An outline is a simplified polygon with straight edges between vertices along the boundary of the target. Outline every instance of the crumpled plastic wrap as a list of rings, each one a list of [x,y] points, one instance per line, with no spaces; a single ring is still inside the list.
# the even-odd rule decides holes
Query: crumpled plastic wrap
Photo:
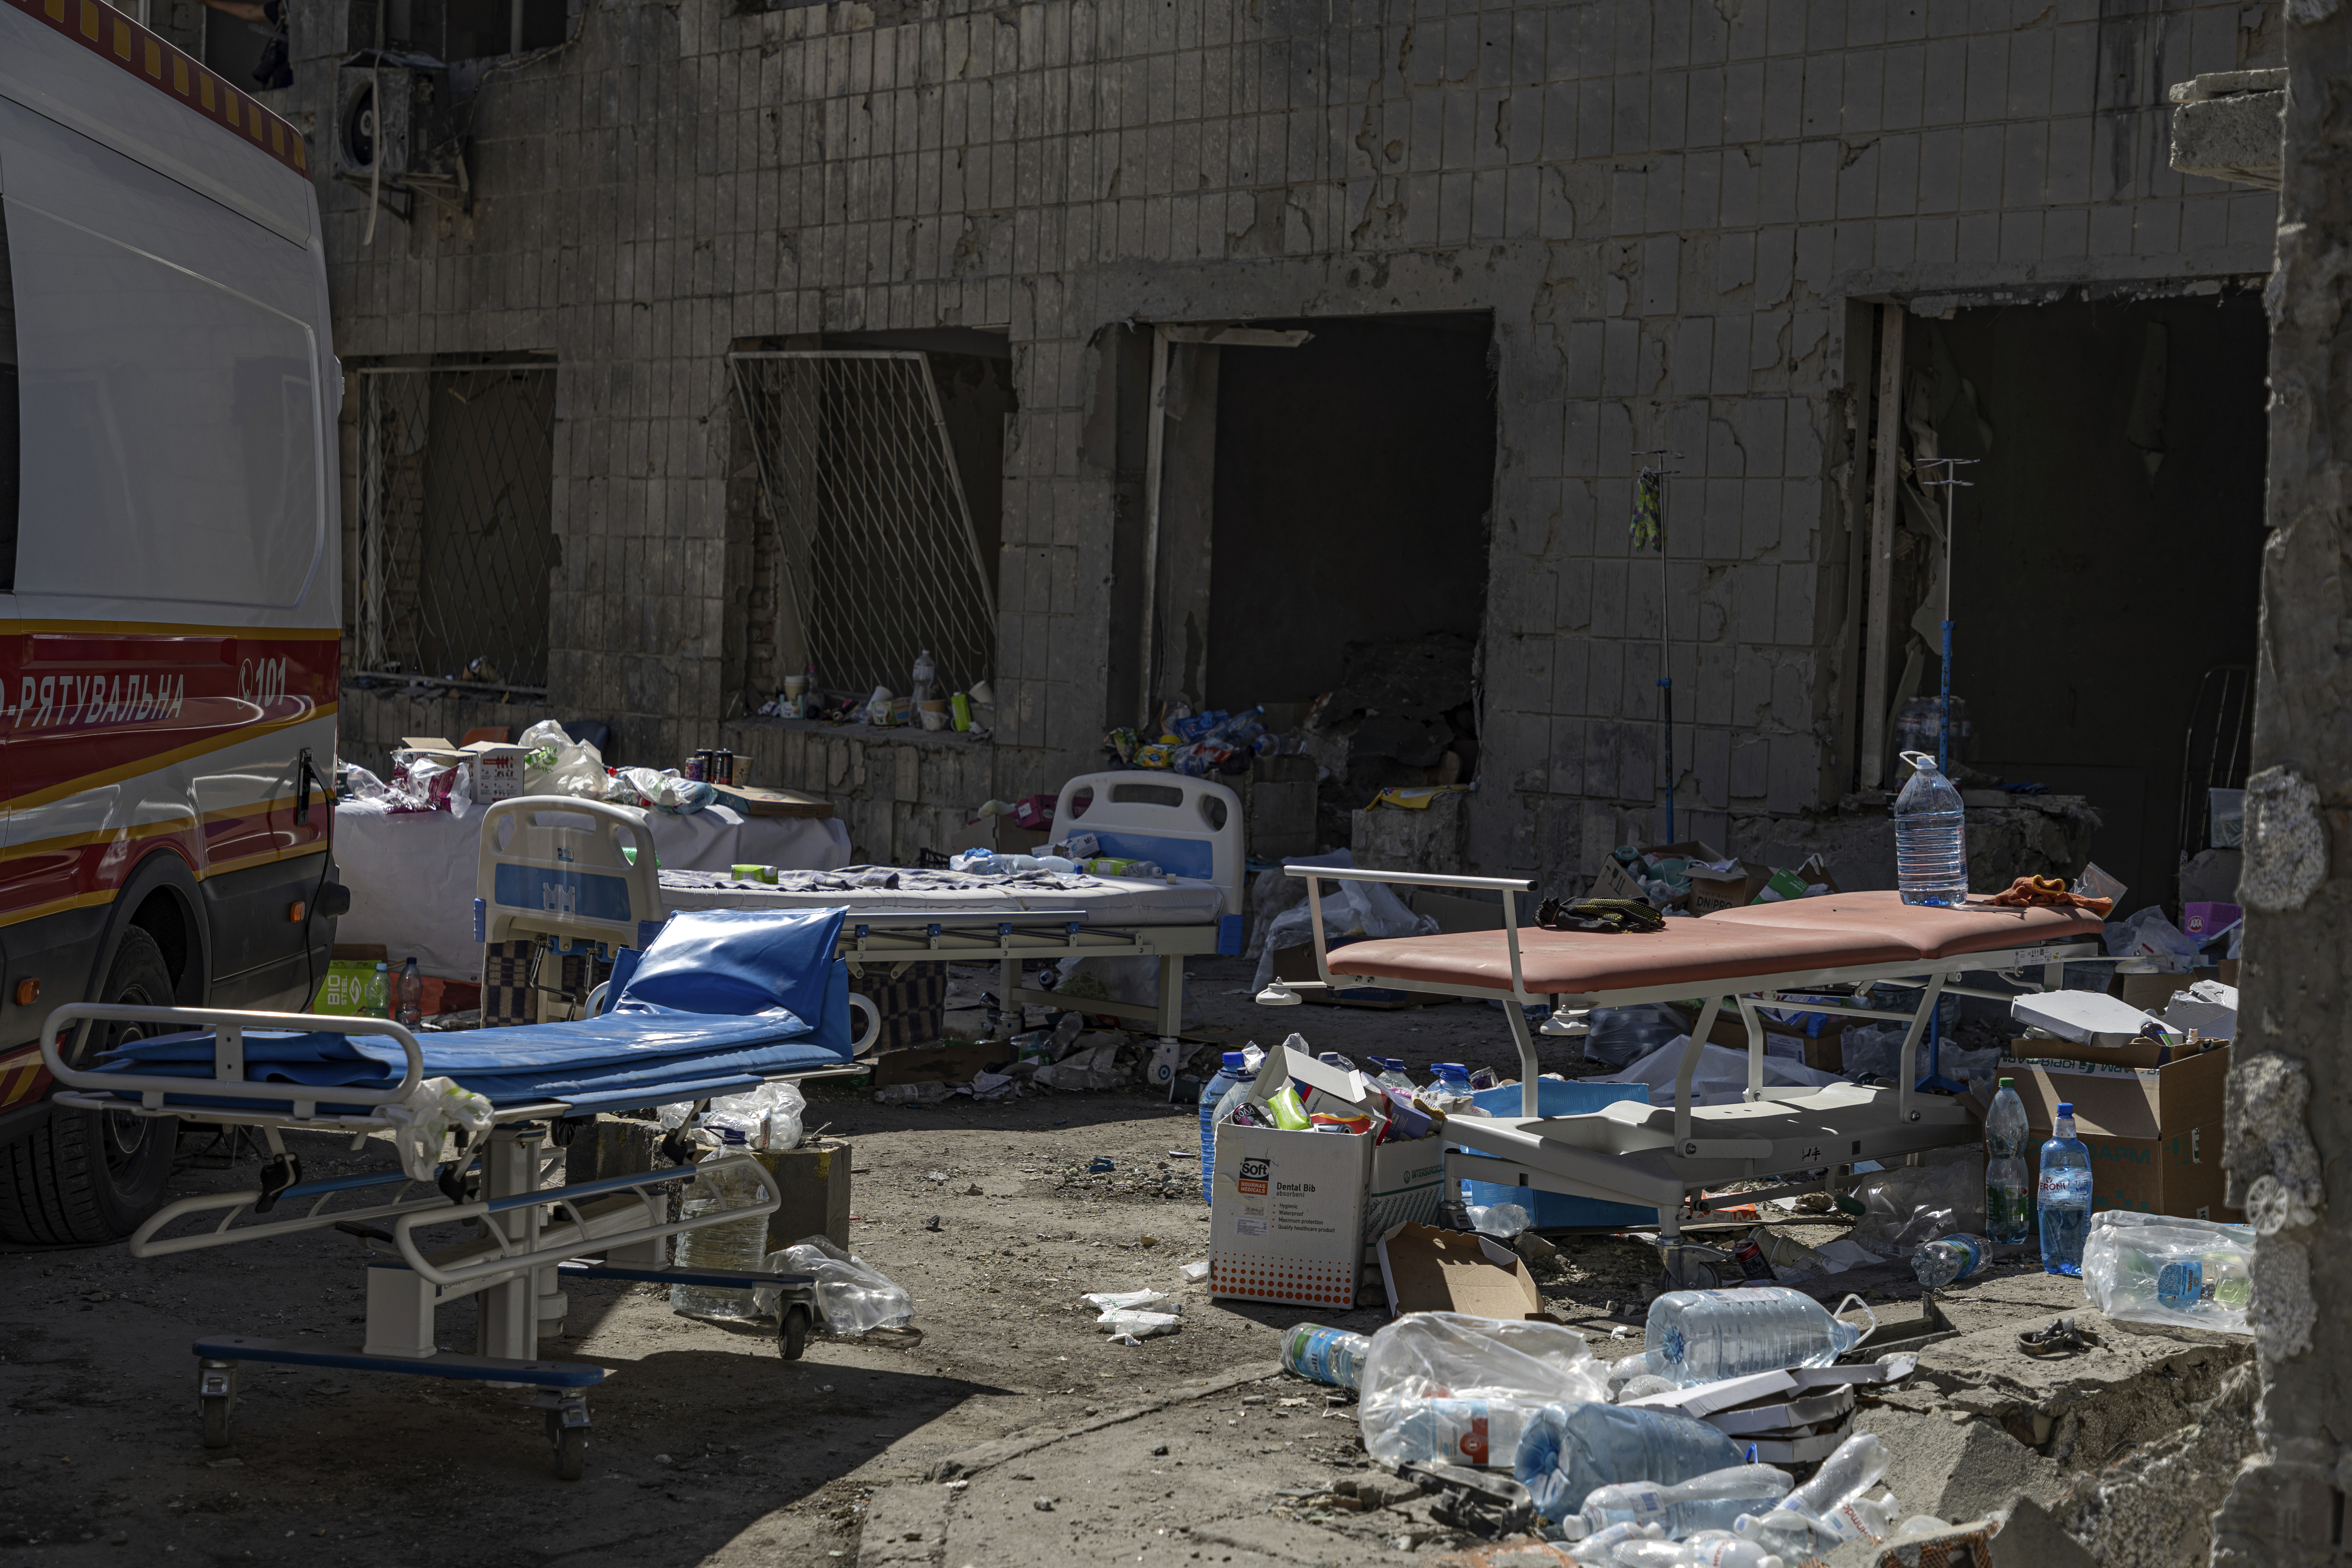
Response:
[[[1984,1160],[1980,1150],[1931,1151],[1921,1166],[1896,1166],[1864,1175],[1851,1193],[1868,1210],[1846,1238],[1883,1257],[1907,1257],[1927,1242],[1958,1232],[1980,1235],[1984,1227]]]
[[[1105,1331],[1136,1340],[1176,1332],[1181,1326],[1181,1301],[1173,1296],[1149,1289],[1125,1292],[1099,1292],[1087,1294],[1082,1300],[1099,1310],[1097,1326]]]
[[[404,1172],[412,1181],[431,1182],[443,1160],[446,1140],[453,1129],[463,1128],[470,1137],[485,1133],[492,1124],[493,1108],[486,1097],[462,1089],[450,1077],[422,1079],[401,1102],[383,1107],[383,1117],[394,1126],[394,1143]]]
[[[819,1234],[768,1255],[765,1266],[773,1273],[814,1276],[823,1329],[834,1335],[858,1335],[874,1330],[905,1327],[911,1320],[914,1309],[911,1297],[903,1288]],[[764,1315],[773,1315],[782,1293],[777,1286],[754,1286],[755,1309]]]
[[[1457,1313],[1421,1312],[1403,1317],[1376,1331],[1363,1368],[1359,1419],[1367,1450],[1374,1461],[1393,1466],[1410,1459],[1443,1457],[1475,1464],[1510,1465],[1519,1429],[1548,1404],[1606,1401],[1606,1371],[1575,1330],[1557,1323],[1498,1320]],[[1487,1452],[1478,1455],[1426,1453],[1433,1434],[1473,1406]]]
[[[716,791],[709,783],[685,779],[674,770],[656,770],[639,767],[621,769],[617,776],[640,804],[672,815],[689,815],[700,811],[716,801]]]
[[[611,784],[599,749],[586,742],[573,741],[559,722],[545,719],[525,729],[518,743],[528,749],[525,763],[525,793],[532,795],[564,795],[596,800],[607,799]]]

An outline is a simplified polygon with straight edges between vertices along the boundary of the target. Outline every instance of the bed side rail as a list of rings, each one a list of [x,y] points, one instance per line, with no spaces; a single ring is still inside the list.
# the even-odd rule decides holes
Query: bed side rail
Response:
[[[353,1105],[380,1106],[403,1102],[423,1077],[421,1046],[408,1029],[393,1019],[195,1007],[70,1003],[55,1009],[40,1043],[43,1062],[57,1081],[74,1089],[120,1095],[136,1093],[142,1110],[162,1110],[167,1096],[202,1095],[213,1099],[291,1103],[296,1120],[310,1120],[320,1101]],[[254,1029],[385,1037],[400,1046],[405,1061],[402,1079],[389,1089],[248,1081],[246,1076],[245,1034]],[[210,1079],[127,1071],[100,1072],[67,1065],[58,1045],[71,1027],[77,1058],[86,1045],[91,1024],[115,1022],[173,1026],[167,1032],[209,1027],[213,1030],[213,1076]]]

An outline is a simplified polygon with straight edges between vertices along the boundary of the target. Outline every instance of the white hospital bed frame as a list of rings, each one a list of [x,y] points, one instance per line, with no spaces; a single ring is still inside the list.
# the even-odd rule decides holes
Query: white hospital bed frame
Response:
[[[1162,772],[1113,771],[1069,779],[1058,798],[1057,835],[1088,831],[1124,846],[1206,855],[1208,877],[1224,897],[1213,921],[1173,925],[1129,924],[1076,909],[859,912],[855,892],[835,896],[845,915],[837,952],[856,973],[897,978],[913,963],[999,963],[999,1005],[1016,1015],[1024,1003],[1066,1008],[1069,999],[1022,983],[1024,962],[1072,957],[1157,959],[1159,1000],[1150,1005],[1087,998],[1081,1010],[1136,1020],[1167,1038],[1181,1033],[1183,960],[1196,955],[1240,953],[1245,867],[1241,801],[1233,789],[1213,781]],[[622,947],[643,947],[669,912],[661,892],[652,835],[639,815],[609,805],[565,796],[526,796],[492,805],[485,813],[477,879],[476,937],[486,943],[529,940],[538,944],[532,969],[541,1022],[569,1014],[535,978],[541,957],[584,951],[604,959]],[[499,824],[518,818],[507,843],[499,843]]]
[[[352,1151],[397,1124],[389,1113],[422,1079],[423,1055],[412,1032],[384,1018],[75,1003],[57,1008],[40,1047],[45,1066],[62,1086],[57,1103],[99,1112],[260,1130],[271,1152],[259,1189],[190,1195],[164,1206],[138,1227],[127,1245],[133,1258],[162,1257],[332,1227],[359,1236],[384,1256],[368,1263],[364,1343],[358,1351],[223,1334],[197,1339],[199,1404],[206,1447],[225,1447],[242,1363],[250,1362],[395,1373],[535,1388],[561,1479],[580,1479],[589,1422],[585,1392],[606,1375],[599,1365],[540,1360],[537,1341],[561,1333],[569,1308],[563,1279],[610,1279],[723,1288],[776,1287],[779,1350],[796,1360],[822,1315],[811,1277],[677,1268],[668,1260],[670,1237],[774,1213],[782,1200],[772,1176],[751,1156],[565,1184],[561,1180],[572,1107],[559,1099],[497,1106],[490,1131],[423,1184],[395,1170],[306,1182],[282,1139],[288,1131],[348,1137]],[[255,1028],[389,1037],[406,1058],[402,1078],[390,1089],[300,1086],[247,1078],[243,1036]],[[78,1060],[91,1024],[116,1022],[214,1030],[213,1079],[137,1072],[97,1072],[69,1066],[60,1044],[72,1033]],[[668,1215],[670,1189],[725,1171],[752,1177],[758,1200],[673,1221]],[[456,1354],[436,1345],[434,1314],[441,1304],[480,1296],[475,1352]],[[428,1248],[422,1228],[471,1224],[472,1237]],[[768,1082],[864,1072],[859,1066],[771,1074]],[[210,1227],[167,1236],[182,1220],[217,1215]],[[195,1095],[227,1105],[172,1104]],[[362,1113],[321,1110],[322,1103],[366,1108]]]
[[[2001,999],[2062,986],[2063,963],[2098,959],[2097,942],[2038,943],[1935,959],[1818,966],[1712,983],[1689,980],[1581,994],[1530,993],[1523,977],[1517,899],[1538,889],[1528,879],[1287,866],[1286,872],[1307,882],[1318,980],[1288,983],[1289,992],[1366,984],[1501,1003],[1520,1060],[1521,1117],[1449,1117],[1444,1136],[1477,1152],[1448,1150],[1446,1178],[1511,1184],[1655,1209],[1663,1240],[1678,1244],[1685,1208],[1694,1195],[1732,1181],[1795,1175],[1806,1178],[1781,1187],[1741,1192],[1740,1200],[1851,1186],[1856,1161],[1889,1162],[1976,1140],[1976,1123],[1958,1099],[1917,1089],[1916,1048],[1941,995]],[[1512,981],[1509,990],[1384,976],[1368,980],[1333,974],[1320,903],[1321,882],[1362,881],[1499,893]],[[1538,1113],[1538,1062],[1525,1008],[1550,1007],[1546,1032],[1581,1034],[1580,1010],[1689,999],[1703,1003],[1678,1070],[1669,1126],[1648,1102],[1625,1102],[1580,1115],[1546,1118]],[[1907,1025],[1895,1086],[1768,1087],[1764,1082],[1765,1031],[1759,1009],[1780,1007]],[[1693,1079],[1716,1019],[1727,1001],[1738,1011],[1747,1031],[1748,1084],[1738,1105],[1694,1106]],[[1870,984],[1914,991],[1915,1005],[1902,1012],[1814,999],[1822,988]],[[2019,989],[2004,993],[1959,984],[1963,973],[1994,971]],[[2037,966],[2042,977],[2029,981],[2021,972]]]

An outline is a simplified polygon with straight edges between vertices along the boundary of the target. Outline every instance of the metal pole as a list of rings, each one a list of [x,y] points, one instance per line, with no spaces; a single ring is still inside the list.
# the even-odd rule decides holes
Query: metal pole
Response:
[[[1676,471],[1662,467],[1656,468],[1636,468],[1636,508],[1633,533],[1637,550],[1644,545],[1645,521],[1654,523],[1654,541],[1659,552],[1661,583],[1660,671],[1656,683],[1661,694],[1661,717],[1665,778],[1665,843],[1675,841],[1676,777],[1675,773],[1669,636],[1668,575],[1665,543],[1664,508],[1665,480]],[[1654,457],[1669,460],[1681,458],[1681,453],[1663,448],[1634,452],[1634,458]],[[1646,521],[1643,510],[1645,499],[1652,502],[1653,513]],[[1646,487],[1651,494],[1646,498],[1642,494]]]
[[[1942,478],[1921,479],[1922,485],[1939,485],[1946,489],[1946,553],[1943,592],[1942,645],[1937,769],[1948,776],[1950,765],[1950,714],[1954,627],[1951,608],[1957,489],[1969,484],[1957,478],[1957,467],[1979,460],[1945,458],[1925,461],[1918,466],[1940,468]],[[1966,1087],[1942,1075],[1940,1068],[1939,999],[1931,994],[1927,1001],[1927,1037],[1928,1044],[1927,1069],[1916,1087],[1956,1095],[1964,1092]]]

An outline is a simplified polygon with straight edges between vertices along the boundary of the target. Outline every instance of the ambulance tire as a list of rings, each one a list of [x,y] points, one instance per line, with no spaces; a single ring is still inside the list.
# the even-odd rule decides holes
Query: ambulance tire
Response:
[[[160,1204],[172,1171],[178,1121],[56,1108],[39,1127],[0,1149],[0,1236],[18,1245],[99,1245],[128,1235]],[[160,948],[145,930],[135,926],[124,930],[100,995],[109,1002],[147,1005],[173,1005],[173,987]],[[118,1024],[100,1036],[95,1028],[89,1055],[152,1031],[150,1026]]]

